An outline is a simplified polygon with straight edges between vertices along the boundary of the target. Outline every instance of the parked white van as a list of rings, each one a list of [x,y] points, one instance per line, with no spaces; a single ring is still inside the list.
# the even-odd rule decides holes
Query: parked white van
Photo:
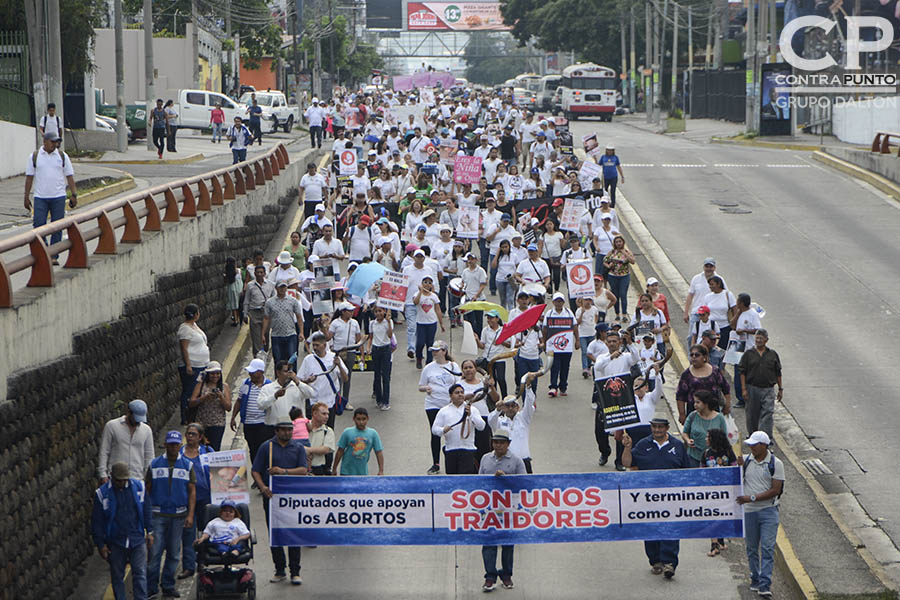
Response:
[[[220,93],[203,90],[184,89],[178,92],[178,105],[176,109],[179,115],[178,124],[180,128],[205,129],[210,127],[210,113],[220,103],[225,115],[225,123],[226,127],[232,123],[236,115],[245,118],[244,107],[234,101],[225,95]]]

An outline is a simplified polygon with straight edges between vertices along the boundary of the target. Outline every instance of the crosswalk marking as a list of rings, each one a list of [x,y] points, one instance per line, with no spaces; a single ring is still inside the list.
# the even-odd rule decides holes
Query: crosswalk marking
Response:
[[[806,164],[767,164],[766,167],[779,168],[810,168],[810,165]]]

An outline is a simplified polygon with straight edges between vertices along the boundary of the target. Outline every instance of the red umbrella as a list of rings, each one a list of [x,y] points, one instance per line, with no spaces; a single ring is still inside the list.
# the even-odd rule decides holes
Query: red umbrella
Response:
[[[501,334],[495,342],[495,345],[499,345],[511,337],[519,333],[526,331],[535,325],[540,319],[546,307],[546,304],[541,304],[530,308],[507,323],[503,326]]]

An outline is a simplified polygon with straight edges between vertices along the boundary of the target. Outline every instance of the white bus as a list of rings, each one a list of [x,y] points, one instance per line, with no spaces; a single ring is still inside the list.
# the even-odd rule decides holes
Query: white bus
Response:
[[[514,87],[523,88],[536,93],[539,89],[540,75],[533,73],[523,73],[514,78],[515,83]]]
[[[581,116],[598,116],[607,121],[611,121],[616,108],[617,79],[614,69],[590,63],[582,63],[567,67],[563,70],[560,85],[561,108],[565,117],[570,120],[574,120]]]
[[[562,79],[561,75],[546,75],[540,78],[540,86],[537,92],[536,102],[539,110],[549,111],[553,109],[552,103],[552,99],[555,91],[559,85]]]

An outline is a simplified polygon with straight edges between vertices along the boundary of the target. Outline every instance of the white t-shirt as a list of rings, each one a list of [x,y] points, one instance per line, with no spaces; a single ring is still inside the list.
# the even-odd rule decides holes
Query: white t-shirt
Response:
[[[712,320],[708,320],[704,323],[702,320],[698,320],[693,326],[692,334],[696,336],[696,337],[693,343],[698,343],[701,341],[701,337],[704,332],[711,329],[718,334],[719,329],[716,325]]]
[[[489,243],[489,251],[490,255],[496,255],[499,251],[500,243],[504,240],[509,241],[516,232],[514,228],[510,225],[503,227],[501,222],[493,226],[489,229],[485,228],[485,235],[488,236],[496,233]]]
[[[426,294],[422,293],[419,298],[418,308],[416,312],[416,324],[430,324],[438,322],[436,307],[439,308],[439,299],[437,295],[433,293]]]
[[[736,305],[734,294],[727,290],[721,292],[717,293],[708,292],[702,300],[700,305],[705,305],[709,307],[710,311],[710,319],[714,321],[720,330],[725,327],[729,326],[728,315],[728,309]]]
[[[229,543],[234,539],[249,534],[250,532],[246,525],[241,519],[236,517],[229,521],[225,521],[218,516],[207,523],[203,533],[209,536],[209,541],[213,543]]]
[[[516,271],[522,278],[525,282],[542,283],[543,279],[550,276],[550,271],[546,261],[539,259],[533,261],[526,257],[526,259],[518,264]]]
[[[581,322],[577,327],[579,337],[593,337],[595,333],[595,329],[597,322],[599,311],[595,306],[591,305],[591,307],[586,310],[580,307],[577,309],[575,314],[576,320],[581,316]]]
[[[502,333],[502,326],[498,326],[497,330],[493,330],[490,326],[483,327],[480,339],[484,347],[481,351],[481,355],[484,359],[488,360],[509,349],[510,341],[508,340],[499,345],[494,343]]]
[[[56,133],[57,135],[61,135],[60,128],[61,121],[58,115],[51,116],[46,114],[40,119],[40,126],[44,128],[44,133]]]
[[[539,126],[536,122],[532,121],[532,123],[523,122],[520,126],[519,129],[521,136],[522,143],[529,143],[535,141],[535,133],[539,130]]]
[[[359,324],[355,319],[351,318],[345,322],[341,317],[332,321],[329,327],[329,332],[333,334],[332,346],[335,351],[341,350],[356,343],[356,336],[361,333]]]
[[[359,193],[367,193],[372,186],[371,181],[368,176],[364,174],[363,176],[352,176],[351,179],[353,190],[354,196]]]
[[[373,187],[379,189],[381,197],[384,201],[390,201],[397,194],[397,190],[393,181],[389,179],[387,180],[383,180],[379,178],[373,182]]]
[[[593,339],[588,345],[587,350],[588,354],[596,358],[604,355],[609,354],[609,350],[605,342],[599,339]]]
[[[463,387],[466,396],[478,394],[484,387],[483,381],[477,381],[474,383],[469,383],[461,379],[457,382]],[[485,415],[489,413],[489,412],[486,400],[487,396],[471,404],[478,409],[480,414]]]
[[[25,175],[34,177],[32,190],[35,198],[57,198],[66,196],[67,176],[74,176],[74,170],[70,157],[60,150],[54,149],[49,155],[42,146],[38,151],[33,164],[31,152],[27,155]]]
[[[636,317],[638,321],[635,335],[638,340],[646,331],[662,327],[667,322],[665,317],[661,310],[653,308],[656,314],[648,315],[639,310]],[[663,343],[662,333],[654,334],[656,343]]]
[[[391,324],[388,317],[386,317],[381,321],[376,320],[371,320],[369,324],[369,330],[373,337],[373,347],[383,347],[391,344],[391,337],[388,333]]]
[[[350,228],[349,241],[349,258],[353,261],[360,261],[364,258],[371,255],[371,240],[372,242],[371,228],[360,229],[357,225]]]
[[[323,197],[323,188],[327,187],[327,183],[322,175],[318,173],[313,175],[305,174],[301,177],[299,186],[304,189],[304,201],[318,203],[322,201]]]
[[[406,300],[406,304],[413,304],[413,300],[424,277],[428,276],[432,277],[432,281],[435,285],[438,282],[437,275],[430,266],[426,262],[421,269],[417,268],[414,263],[402,268],[402,273],[408,276],[409,280]]]
[[[324,238],[319,238],[313,245],[313,254],[320,257],[332,255],[339,257],[343,257],[344,255],[343,246],[340,240],[332,238],[331,242],[326,242]]]
[[[693,294],[693,301],[689,311],[696,314],[696,309],[704,303],[700,300],[710,293],[707,276],[702,271],[691,278],[689,293]],[[719,276],[723,282],[723,288],[727,290],[727,285],[721,275],[714,271],[713,276]]]
[[[482,164],[484,171],[485,178],[487,179],[488,183],[492,183],[496,175],[497,167],[503,161],[499,158],[497,158],[492,160],[488,158],[483,160]]]
[[[473,193],[471,193],[467,196],[461,193],[457,194],[458,203],[459,207],[470,206],[476,206],[478,195]]]
[[[190,367],[204,367],[209,363],[210,355],[206,334],[198,327],[193,327],[183,322],[179,327],[177,332],[177,336],[179,343],[183,340],[188,340],[188,357],[191,363]],[[179,346],[179,363],[182,363],[182,354]]]
[[[446,405],[450,402],[449,387],[457,381],[461,373],[459,366],[454,362],[449,362],[442,365],[436,362],[430,362],[423,368],[419,382],[419,387],[431,386],[431,392],[426,394],[425,401],[425,410],[439,409]]]
[[[506,197],[510,201],[524,198],[524,192],[526,179],[520,175],[506,175],[503,179],[502,185],[505,191]]]
[[[498,268],[496,278],[498,282],[507,280],[510,275],[514,274],[518,263],[511,252],[509,254],[503,255],[498,258]]]
[[[332,351],[326,351],[325,357],[319,357],[313,353],[304,357],[297,375],[299,379],[304,380],[314,375],[318,375],[310,385],[315,391],[313,398],[324,403],[330,408],[335,405],[335,391],[341,389],[340,366],[327,375],[321,374],[331,368],[335,361],[340,361],[340,365],[344,364]],[[320,365],[320,360],[325,368]]]
[[[611,226],[609,231],[604,230],[602,226],[598,228],[594,228],[593,232],[594,244],[596,252],[603,255],[607,254],[612,251],[612,241],[619,232]]]
[[[475,295],[481,285],[487,283],[487,275],[484,269],[477,265],[472,269],[466,267],[460,274],[464,284],[466,299],[470,301],[475,300],[485,300],[485,296],[483,291],[476,297]]]
[[[611,229],[615,230],[619,230],[619,221],[615,209],[611,209],[607,212],[598,209],[593,213],[592,222],[593,229],[598,230],[602,228],[602,220],[604,216],[611,216]]]
[[[736,323],[736,329],[751,329],[755,330],[762,327],[761,321],[758,312],[751,308],[752,309],[742,312],[738,317]],[[740,340],[746,342],[751,341],[750,334],[739,334]]]
[[[557,231],[551,234],[546,232],[542,237],[543,247],[542,258],[555,258],[560,257],[562,253],[561,244],[563,240],[563,234]]]

